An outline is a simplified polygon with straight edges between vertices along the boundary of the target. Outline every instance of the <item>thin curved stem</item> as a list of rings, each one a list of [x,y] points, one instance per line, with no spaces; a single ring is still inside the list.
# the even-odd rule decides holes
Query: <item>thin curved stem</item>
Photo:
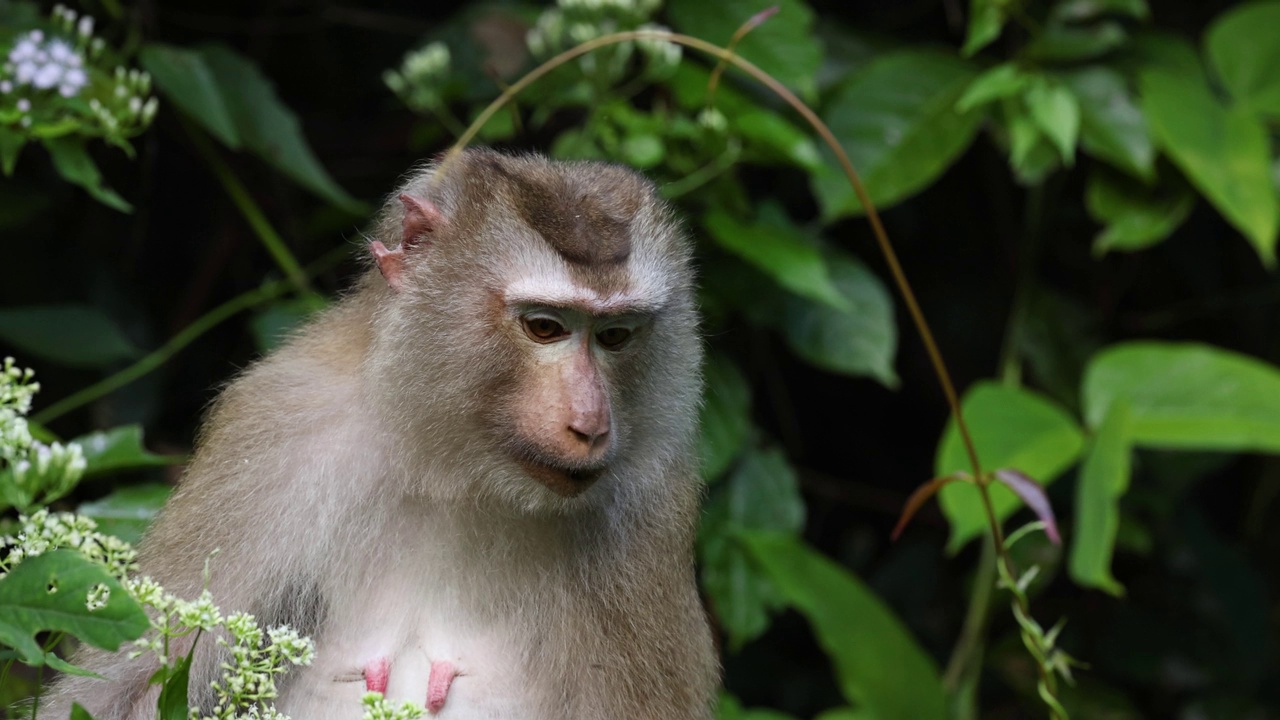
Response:
[[[215,150],[212,144],[204,134],[192,127],[191,122],[182,117],[181,122],[192,143],[218,179],[226,192],[269,254],[299,292],[310,291],[310,283],[301,266],[244,185]]]
[[[277,280],[235,297],[197,319],[156,350],[126,368],[55,403],[35,414],[32,419],[39,423],[46,424],[70,411],[94,401],[156,370],[178,352],[216,325],[244,310],[286,293],[293,286],[290,280]]]
[[[962,439],[988,523],[999,569],[1007,576],[1014,576],[1014,566],[1006,546],[1004,533],[991,500],[989,486],[992,477],[983,472],[970,430],[964,417],[957,393],[934,336],[889,239],[880,217],[865,187],[840,143],[813,110],[776,79],[730,50],[691,36],[661,30],[637,30],[604,35],[564,51],[546,61],[507,88],[481,112],[440,162],[434,177],[443,177],[462,151],[498,110],[519,93],[557,67],[599,48],[614,44],[639,40],[654,40],[676,43],[697,50],[744,71],[785,101],[815,130],[835,155],[841,168],[865,211],[876,241],[922,341]],[[1050,695],[1049,707],[1054,718],[1060,717],[1054,691],[1054,679],[1042,662],[1037,662],[1042,685]],[[1014,614],[1030,615],[1028,603],[1024,595],[1014,592]]]
[[[566,50],[546,61],[511,85],[484,109],[446,155],[439,166],[437,177],[443,176],[449,166],[498,110],[517,94],[555,68],[598,48],[617,43],[639,40],[667,41],[690,47],[743,70],[784,100],[814,128],[833,152],[865,211],[878,245],[924,345],[960,433],[997,540],[997,548],[1003,548],[1003,535],[991,505],[979,459],[968,426],[964,419],[952,380],[933,335],[887,235],[879,215],[851,161],[831,131],[811,109],[784,85],[750,62],[717,45],[691,36],[659,30],[638,30],[605,35]]]
[[[209,330],[238,313],[285,294],[294,287],[293,281],[285,279],[271,282],[232,298],[194,321],[156,350],[126,368],[55,403],[33,415],[31,419],[37,423],[44,424],[119,389],[157,369],[192,342]],[[351,250],[345,245],[334,249],[311,264],[303,273],[309,276],[321,272]]]

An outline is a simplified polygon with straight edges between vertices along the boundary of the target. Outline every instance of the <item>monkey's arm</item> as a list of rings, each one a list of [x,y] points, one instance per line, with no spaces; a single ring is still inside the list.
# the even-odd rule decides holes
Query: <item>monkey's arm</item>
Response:
[[[359,343],[349,337],[357,326],[340,307],[273,357],[257,364],[224,391],[207,420],[192,461],[180,485],[142,543],[140,554],[141,574],[151,576],[177,597],[194,600],[207,585],[224,615],[241,610],[253,613],[262,626],[288,624],[306,636],[318,632],[325,608],[317,578],[333,545],[329,532],[338,525],[337,517],[362,501],[348,460],[358,419],[352,408],[359,405],[350,355],[359,355]],[[155,716],[155,693],[147,691],[147,681],[157,666],[147,656],[129,661],[126,653],[106,653],[85,647],[73,660],[108,679],[64,677],[53,689],[49,718],[65,718],[72,698],[86,706],[97,720],[139,720]],[[193,661],[190,683],[192,706],[206,705],[219,665],[216,639],[207,635],[201,639]],[[317,349],[316,337],[327,335],[333,350]],[[174,652],[186,652],[180,642]]]

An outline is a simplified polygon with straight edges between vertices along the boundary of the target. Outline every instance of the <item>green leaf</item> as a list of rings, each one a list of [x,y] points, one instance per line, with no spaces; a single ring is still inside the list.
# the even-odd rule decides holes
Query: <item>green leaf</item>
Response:
[[[122,486],[103,498],[78,506],[77,512],[93,519],[101,532],[112,535],[132,544],[136,544],[168,498],[172,491],[172,486],[161,483],[146,483],[148,484]]]
[[[740,701],[722,690],[716,714],[716,720],[796,720],[793,716],[767,709],[742,709]]]
[[[1106,415],[1101,419],[1082,467],[1076,506],[1075,529],[1070,553],[1069,574],[1080,585],[1102,589],[1114,595],[1123,595],[1123,587],[1111,576],[1110,565],[1119,526],[1119,499],[1127,489],[1130,477],[1130,415],[1127,402],[1121,399],[1109,405]]]
[[[1082,388],[1084,414],[1089,427],[1099,427],[1112,405],[1123,399],[1129,407],[1131,438],[1136,445],[1168,449],[1280,452],[1280,369],[1259,360],[1212,346],[1190,343],[1131,342],[1113,346],[1098,353],[1087,368]]]
[[[1198,78],[1174,75],[1163,70],[1142,73],[1140,80],[1144,108],[1156,142],[1221,213],[1251,241],[1267,266],[1274,266],[1276,237],[1280,226],[1280,202],[1270,174],[1270,143],[1262,122],[1244,107],[1223,107]]]
[[[217,80],[200,52],[159,43],[148,43],[140,50],[139,60],[143,68],[151,75],[166,98],[184,111],[192,119],[229,148],[239,149],[241,145],[240,137]]]
[[[1081,26],[1068,24],[1048,23],[1022,50],[1027,59],[1040,63],[1070,63],[1093,59],[1108,53],[1124,45],[1128,39],[1128,34],[1122,25],[1116,22],[1104,21]]]
[[[778,206],[766,203],[755,222],[745,222],[718,207],[710,210],[703,221],[709,235],[721,246],[750,263],[771,277],[781,286],[799,295],[842,309],[849,307],[849,303],[833,283],[826,263],[818,247],[802,229],[789,220]]]
[[[1171,32],[1148,29],[1134,35],[1126,50],[1125,54],[1118,59],[1117,67],[1129,77],[1133,77],[1146,70],[1158,69],[1170,72],[1178,76],[1195,77],[1204,82],[1204,71],[1197,48],[1182,36]]]
[[[967,58],[971,56],[998,38],[1007,19],[1006,8],[1006,0],[971,0],[965,42],[960,53]]]
[[[731,113],[728,117],[731,130],[747,141],[751,149],[767,156],[771,155],[812,172],[820,168],[823,162],[817,146],[811,137],[780,115],[754,106],[742,112]]]
[[[74,703],[70,715],[69,720],[93,720],[92,716],[78,703]]]
[[[1275,71],[1280,65],[1280,37],[1275,30],[1280,27],[1280,1],[1242,4],[1219,16],[1211,25],[1205,35],[1205,52],[1211,65],[1227,90],[1239,106],[1254,112],[1280,117],[1280,78]]]
[[[1080,119],[1080,109],[1075,97],[1066,88],[1043,79],[1033,83],[1023,96],[1031,118],[1056,148],[1064,165],[1070,166],[1074,163],[1075,146],[1079,131]]]
[[[18,157],[27,140],[24,135],[6,126],[0,126],[0,169],[6,177],[12,176],[15,168]]]
[[[703,477],[707,482],[713,482],[726,471],[750,438],[752,425],[750,415],[751,392],[746,380],[732,361],[722,355],[713,355],[705,368],[706,385],[701,413],[700,451]]]
[[[1150,16],[1150,11],[1145,0],[1060,0],[1051,8],[1051,16],[1055,21],[1077,23],[1111,15],[1126,17],[1135,20],[1147,20]]]
[[[875,204],[882,209],[911,196],[934,181],[971,144],[983,115],[979,112],[959,113],[955,106],[976,75],[971,65],[948,54],[924,50],[904,50],[881,56],[837,89],[821,114],[849,156]],[[814,176],[813,185],[825,222],[864,212],[850,185],[829,151],[823,150],[827,160],[822,171]]]
[[[728,636],[730,648],[734,651],[767,630],[769,610],[777,606],[779,599],[771,584],[750,562],[737,538],[737,532],[744,530],[769,530],[798,535],[804,525],[805,507],[799,491],[797,478],[780,450],[748,452],[735,470],[707,503],[700,540],[703,584],[720,623]]]
[[[96,166],[86,150],[84,138],[70,135],[45,139],[41,142],[50,154],[55,169],[62,178],[85,189],[90,195],[103,204],[124,213],[132,212],[132,206],[115,192],[106,186]]]
[[[871,717],[881,720],[943,720],[946,716],[945,696],[933,660],[916,643],[904,625],[876,595],[853,574],[813,550],[797,538],[778,533],[744,532],[740,536],[755,560],[789,604],[807,618],[821,646],[833,661],[839,686],[845,698]]]
[[[189,712],[188,700],[189,694],[189,679],[191,666],[196,644],[193,643],[191,650],[182,658],[176,662],[171,673],[164,680],[157,702],[157,710],[158,720],[187,720]]]
[[[824,712],[815,718],[815,720],[876,720],[876,716],[867,713],[855,708],[837,708]]]
[[[665,147],[660,136],[653,134],[646,133],[629,135],[620,143],[619,150],[622,159],[628,164],[639,169],[646,169],[654,167],[661,163],[665,155]]]
[[[1112,69],[1101,66],[1093,66],[1064,74],[1060,78],[1077,98],[1081,117],[1081,143],[1085,151],[1149,183],[1155,178],[1155,149],[1147,128],[1146,120],[1123,77]]]
[[[1002,102],[999,116],[1007,130],[1009,150],[1009,162],[1019,182],[1027,186],[1039,184],[1051,172],[1059,168],[1061,163],[1060,155],[1039,125],[1026,110],[1024,103],[1009,99]]]
[[[1016,468],[1046,487],[1076,461],[1083,447],[1083,435],[1071,417],[1054,403],[1033,392],[982,381],[965,393],[962,408],[984,470],[989,472],[999,468]],[[953,483],[940,490],[940,505],[953,527],[947,550],[955,552],[987,529],[988,521],[977,490],[964,483]],[[944,431],[935,461],[935,476],[943,476],[958,472],[973,472],[955,423],[951,420]],[[1001,484],[993,483],[988,488],[998,518],[1003,520],[1023,505],[1016,496]]]
[[[71,367],[99,368],[138,358],[142,354],[124,335],[110,318],[96,308],[85,305],[49,305],[0,310],[0,338],[25,352],[35,356]]]
[[[679,31],[723,45],[727,43],[740,26],[757,13],[771,7],[779,7],[777,13],[749,32],[735,48],[735,53],[756,65],[786,85],[799,91],[802,96],[812,97],[816,91],[815,76],[822,59],[822,44],[814,35],[814,11],[802,0],[673,0],[666,6],[673,25]]]
[[[197,49],[215,79],[224,103],[244,146],[302,186],[329,202],[355,212],[363,211],[363,204],[353,198],[336,183],[316,158],[307,144],[296,115],[279,99],[273,86],[253,62],[231,49],[220,45],[207,45]]]
[[[899,381],[893,366],[897,347],[897,332],[892,297],[879,278],[853,256],[834,252],[829,254],[827,264],[835,286],[847,302],[847,309],[837,309],[827,304],[814,303],[798,297],[789,298],[786,305],[783,332],[790,348],[808,362],[829,371],[874,378],[889,388],[897,388]]]
[[[103,568],[71,550],[57,550],[23,560],[0,581],[0,641],[17,649],[26,664],[38,665],[44,662],[45,653],[33,637],[41,631],[64,632],[98,648],[115,651],[124,643],[140,637],[150,626],[146,614],[115,579]],[[91,612],[86,606],[87,593],[99,584],[109,587],[110,596],[105,607]]]
[[[1029,84],[1031,77],[1020,70],[1016,63],[1011,62],[998,65],[983,72],[972,81],[956,104],[956,109],[963,113],[991,102],[1020,94]]]
[[[1181,225],[1194,206],[1195,196],[1182,184],[1162,184],[1151,188],[1113,173],[1097,171],[1090,174],[1086,188],[1086,205],[1091,216],[1106,227],[1095,237],[1093,249],[1095,256],[1100,256],[1111,250],[1136,251],[1159,243]]]
[[[303,324],[316,312],[327,307],[327,301],[314,293],[303,297],[283,299],[271,303],[254,315],[249,324],[258,349],[264,353],[269,352],[280,346],[289,336],[295,330]]]
[[[146,450],[143,443],[143,431],[141,426],[135,424],[116,428],[106,431],[97,431],[75,438],[72,442],[79,444],[83,452],[86,463],[85,477],[89,477],[129,470],[176,464],[186,461],[184,456],[165,456],[154,454]]]
[[[62,673],[84,677],[90,677],[104,679],[101,675],[89,670],[72,664],[52,653],[45,653],[44,664],[49,667]]]

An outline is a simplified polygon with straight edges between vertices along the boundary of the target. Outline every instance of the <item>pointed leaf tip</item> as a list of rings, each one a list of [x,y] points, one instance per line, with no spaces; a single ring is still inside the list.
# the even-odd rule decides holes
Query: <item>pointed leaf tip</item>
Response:
[[[1001,469],[994,472],[995,477],[1018,496],[1037,516],[1044,524],[1045,533],[1054,544],[1061,544],[1061,538],[1053,511],[1043,487],[1037,482],[1022,472],[1015,469]]]
[[[774,5],[761,11],[752,16],[743,26],[743,31],[750,31],[764,22],[780,11],[780,6]]]
[[[970,476],[964,473],[954,473],[949,475],[938,477],[928,481],[919,486],[908,498],[898,521],[891,535],[891,540],[896,541],[906,526],[922,506],[943,487],[953,481],[960,480],[969,480]]]

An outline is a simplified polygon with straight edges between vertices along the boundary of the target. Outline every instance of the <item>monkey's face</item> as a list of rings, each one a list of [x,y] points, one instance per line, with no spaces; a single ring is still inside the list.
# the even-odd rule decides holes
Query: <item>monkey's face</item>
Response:
[[[562,497],[574,497],[590,487],[607,469],[618,453],[625,433],[615,410],[618,392],[613,381],[621,373],[632,372],[638,343],[649,326],[649,318],[641,312],[596,313],[589,307],[520,300],[507,304],[506,335],[519,349],[521,367],[505,417],[500,417],[506,450],[529,476]]]
[[[466,476],[434,491],[460,497],[502,497],[526,508],[573,508],[654,482],[658,469],[685,457],[694,437],[701,353],[693,304],[689,246],[647,181],[628,170],[596,163],[566,164],[469,150],[439,178],[426,177],[420,188],[410,183],[401,199],[403,232],[400,247],[390,250],[375,242],[374,255],[393,292],[382,320],[390,346],[382,355],[395,366],[380,375],[400,379],[390,403],[404,414],[399,426],[417,428],[424,455],[466,452]]]

